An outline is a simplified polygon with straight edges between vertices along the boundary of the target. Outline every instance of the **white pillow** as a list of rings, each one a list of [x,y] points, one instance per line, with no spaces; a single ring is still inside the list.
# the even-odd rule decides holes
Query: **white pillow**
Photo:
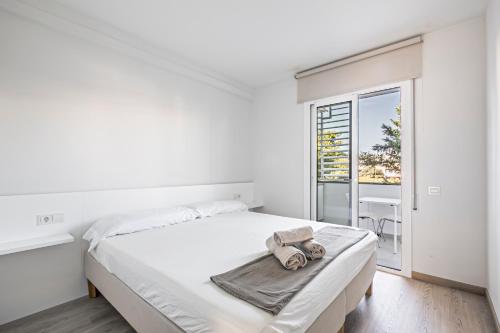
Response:
[[[171,225],[196,219],[201,216],[194,209],[187,207],[173,207],[171,208],[162,208],[135,212],[127,214],[118,214],[105,217],[98,220],[88,229],[83,238],[90,242],[89,252],[97,246],[104,239],[118,235],[127,234],[149,229],[162,227],[167,225]]]
[[[191,206],[199,213],[201,217],[208,217],[220,214],[238,212],[248,211],[248,206],[244,203],[240,201],[236,200],[227,200],[223,201],[215,201],[195,204]]]

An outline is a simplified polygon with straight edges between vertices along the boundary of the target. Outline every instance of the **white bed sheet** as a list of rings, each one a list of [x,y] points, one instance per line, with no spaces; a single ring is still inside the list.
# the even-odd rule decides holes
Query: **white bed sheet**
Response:
[[[304,332],[360,271],[376,249],[376,237],[373,233],[340,255],[319,274],[288,303],[278,315],[274,316],[225,292],[210,281],[209,277],[233,269],[267,253],[264,241],[275,231],[306,225],[311,225],[315,231],[329,224],[256,213],[246,212],[220,215],[165,227],[111,238],[102,241],[91,254],[107,269],[186,332],[250,333],[265,332]]]

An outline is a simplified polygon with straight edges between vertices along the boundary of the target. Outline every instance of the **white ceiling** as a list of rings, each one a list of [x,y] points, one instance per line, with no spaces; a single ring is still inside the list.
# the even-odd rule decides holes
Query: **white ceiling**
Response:
[[[189,0],[56,0],[72,10],[96,20],[101,21],[143,40],[158,48],[180,56],[193,63],[224,75],[251,87],[259,87],[290,77],[297,71],[421,33],[431,31],[463,20],[482,15],[488,0],[245,0],[213,0],[209,1]]]

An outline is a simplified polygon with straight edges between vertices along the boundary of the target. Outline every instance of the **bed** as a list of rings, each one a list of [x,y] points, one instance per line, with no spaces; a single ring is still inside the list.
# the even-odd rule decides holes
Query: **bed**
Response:
[[[133,233],[105,239],[85,256],[85,271],[89,286],[89,297],[96,297],[100,292],[138,332],[150,333],[159,332],[247,332],[306,332],[310,333],[342,331],[345,316],[354,309],[365,294],[369,295],[376,266],[376,236],[372,233],[340,255],[294,296],[278,315],[274,316],[225,292],[210,281],[210,276],[225,272],[266,254],[264,240],[275,231],[307,225],[317,230],[329,224],[249,212],[239,212],[208,217],[170,226]]]

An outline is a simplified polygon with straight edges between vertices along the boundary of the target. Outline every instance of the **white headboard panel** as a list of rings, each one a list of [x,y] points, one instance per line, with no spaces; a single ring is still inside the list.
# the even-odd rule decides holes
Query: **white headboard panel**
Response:
[[[254,198],[254,183],[233,183],[231,184],[221,184],[135,189],[85,192],[0,196],[0,242],[39,237],[68,232],[79,238],[95,219],[105,215],[143,209],[174,206],[203,201],[227,199],[233,199],[237,194],[244,202],[251,202]],[[36,216],[46,214],[57,214],[58,212],[64,214],[64,222],[42,226],[36,226]]]

